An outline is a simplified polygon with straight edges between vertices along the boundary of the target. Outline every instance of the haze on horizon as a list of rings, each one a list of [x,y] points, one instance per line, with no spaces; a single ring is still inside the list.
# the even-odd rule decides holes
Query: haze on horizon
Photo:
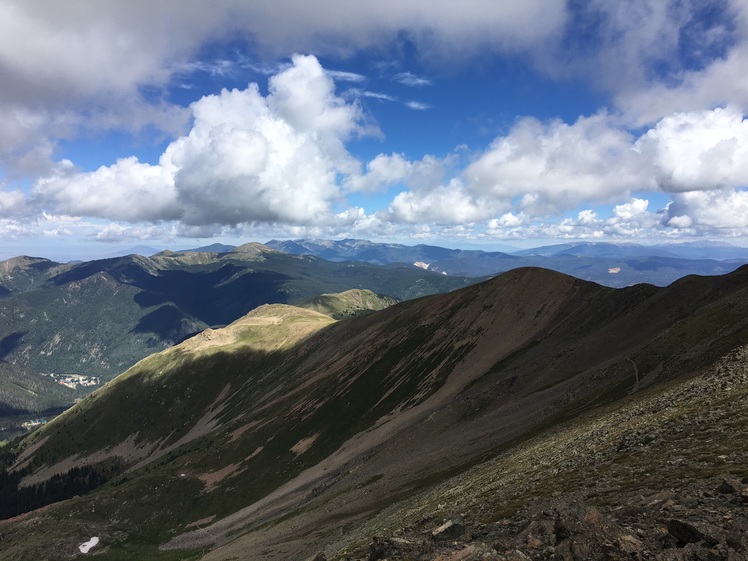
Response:
[[[748,6],[744,0],[670,0],[654,3],[507,1],[353,3],[340,1],[251,3],[229,0],[216,5],[195,1],[104,3],[88,0],[66,2],[9,0],[0,5],[0,247],[2,254],[99,256],[136,245],[176,248],[296,238],[358,238],[409,244],[428,243],[452,247],[528,246],[575,240],[649,243],[714,239],[745,246],[748,220]]]

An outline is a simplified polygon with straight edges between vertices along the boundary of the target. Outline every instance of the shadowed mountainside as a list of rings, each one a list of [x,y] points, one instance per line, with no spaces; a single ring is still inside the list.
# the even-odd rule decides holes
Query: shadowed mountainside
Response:
[[[315,311],[286,306],[262,306],[225,329],[210,331],[146,359],[14,447],[6,459],[22,488],[43,490],[53,479],[86,467],[110,480],[92,492],[0,525],[0,533],[10,546],[0,559],[52,558],[95,535],[102,539],[102,558],[199,559],[272,559],[307,559],[326,547],[329,554],[356,546],[359,533],[396,501],[403,509],[439,484],[511,453],[529,439],[544,436],[623,401],[658,392],[710,366],[748,340],[748,267],[722,277],[688,277],[664,289],[646,285],[614,290],[541,269],[521,269],[451,293],[408,301],[368,315],[337,322]],[[480,494],[478,483],[464,493]]]
[[[149,354],[173,345],[206,328],[226,325],[260,305],[268,303],[293,303],[322,294],[354,289],[368,289],[400,300],[451,290],[475,282],[402,267],[381,267],[363,263],[333,263],[311,256],[294,256],[275,251],[259,244],[246,244],[226,253],[163,252],[148,258],[136,255],[76,264],[61,265],[37,258],[16,258],[0,263],[0,359],[25,367],[37,373],[82,374],[109,379]]]

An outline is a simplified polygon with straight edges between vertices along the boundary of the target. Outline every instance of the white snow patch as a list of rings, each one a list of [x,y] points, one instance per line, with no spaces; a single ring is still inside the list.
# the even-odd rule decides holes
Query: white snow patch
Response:
[[[616,274],[621,272],[621,267],[613,267],[608,269],[608,273],[612,274]]]
[[[89,541],[82,544],[79,547],[80,552],[84,554],[88,553],[91,549],[99,543],[99,538],[97,537],[92,537]]]

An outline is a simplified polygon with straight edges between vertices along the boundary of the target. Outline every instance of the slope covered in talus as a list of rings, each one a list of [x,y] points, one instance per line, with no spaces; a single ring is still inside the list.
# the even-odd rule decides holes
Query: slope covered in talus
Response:
[[[40,485],[53,474],[87,464],[115,477],[92,493],[0,525],[0,533],[14,544],[11,554],[46,559],[94,533],[102,539],[102,558],[304,559],[396,500],[404,499],[511,448],[512,444],[592,409],[701,368],[748,339],[748,268],[723,277],[685,279],[664,289],[643,285],[617,291],[540,269],[517,270],[461,291],[405,302],[373,314],[331,324],[281,349],[216,346],[155,355],[17,446],[13,460],[26,485]],[[321,316],[308,310],[291,311],[287,317],[322,322]]]

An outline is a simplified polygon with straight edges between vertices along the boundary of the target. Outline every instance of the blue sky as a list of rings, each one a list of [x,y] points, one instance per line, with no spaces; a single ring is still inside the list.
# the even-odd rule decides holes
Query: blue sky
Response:
[[[112,3],[77,0],[68,2],[8,0],[0,10],[0,258],[26,253],[60,259],[97,257],[138,245],[167,248],[303,237],[334,239],[352,237],[411,244],[432,243],[456,247],[528,246],[577,240],[648,243],[710,239],[748,245],[748,4],[743,0],[584,1],[383,1],[378,3],[286,0],[269,3],[176,1]]]

